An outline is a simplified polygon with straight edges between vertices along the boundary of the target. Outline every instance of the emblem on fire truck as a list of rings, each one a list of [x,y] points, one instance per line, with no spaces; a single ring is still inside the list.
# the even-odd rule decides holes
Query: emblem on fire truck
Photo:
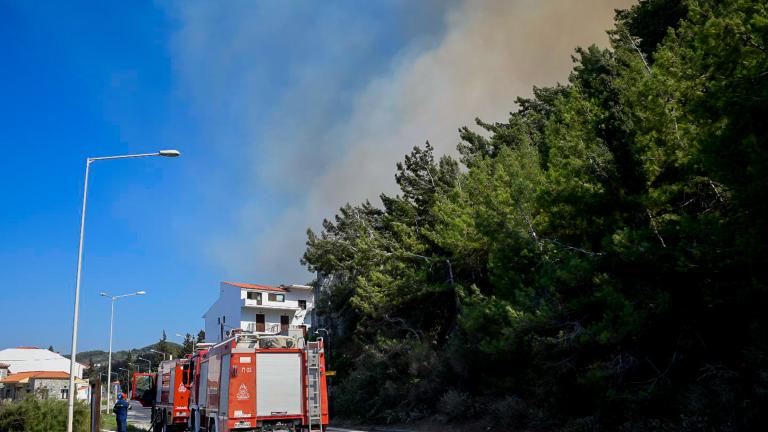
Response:
[[[186,391],[186,387],[182,384],[180,384],[177,390],[179,392],[184,392]]]
[[[249,398],[250,397],[247,386],[245,384],[241,384],[237,393],[236,398],[239,400],[245,400]]]

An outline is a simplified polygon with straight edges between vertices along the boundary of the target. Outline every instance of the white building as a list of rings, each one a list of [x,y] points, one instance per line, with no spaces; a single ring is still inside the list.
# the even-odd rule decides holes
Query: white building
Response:
[[[42,399],[68,399],[69,374],[61,371],[31,371],[15,373],[6,376],[0,380],[0,400],[22,400],[28,395],[33,395]],[[77,392],[76,396],[78,400],[88,402],[90,399],[90,386],[88,380],[77,378],[75,381]]]
[[[70,360],[54,352],[36,347],[20,347],[0,350],[0,362],[7,365],[8,374],[12,374],[24,372],[40,371],[53,372],[57,371],[69,373],[70,369]],[[82,378],[85,365],[75,362],[75,377]]]
[[[305,325],[311,328],[313,325],[311,312],[314,308],[314,288],[303,285],[285,285],[277,287],[264,285],[230,282],[221,282],[219,297],[203,316],[205,323],[206,342],[218,342],[226,339],[228,330],[235,329],[271,334],[286,334],[291,327]]]
[[[29,393],[45,399],[67,399],[69,382],[70,360],[54,352],[36,347],[19,347],[0,350],[0,399],[21,399]],[[77,396],[79,400],[89,401],[90,389],[88,380],[82,380],[83,373],[86,366],[76,362],[75,365]]]

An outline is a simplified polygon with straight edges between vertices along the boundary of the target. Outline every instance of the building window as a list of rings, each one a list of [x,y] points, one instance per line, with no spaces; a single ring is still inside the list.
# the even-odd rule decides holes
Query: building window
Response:
[[[64,388],[60,390],[61,395],[61,399],[68,399],[68,389],[66,388]]]
[[[255,300],[258,306],[262,304],[262,294],[263,293],[250,291],[246,293],[246,298],[250,300]]]
[[[306,310],[307,306],[307,304],[306,300],[298,300],[298,304],[300,309],[302,310]]]
[[[284,294],[277,294],[272,293],[268,294],[268,299],[269,301],[278,302],[283,302],[285,301],[285,297]]]

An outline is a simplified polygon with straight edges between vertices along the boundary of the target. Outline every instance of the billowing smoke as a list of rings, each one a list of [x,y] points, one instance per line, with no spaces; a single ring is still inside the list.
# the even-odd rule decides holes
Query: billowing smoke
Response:
[[[514,97],[530,95],[532,86],[552,85],[565,80],[572,66],[571,56],[575,47],[594,43],[605,45],[615,9],[631,6],[631,0],[522,0],[464,1],[441,10],[443,29],[438,40],[419,39],[395,56],[385,73],[373,74],[354,88],[348,110],[334,111],[334,92],[350,91],[344,83],[355,71],[355,64],[344,65],[340,70],[320,68],[314,75],[306,64],[286,73],[297,74],[296,86],[274,100],[274,110],[267,115],[273,127],[263,127],[265,114],[238,110],[235,121],[256,124],[248,138],[255,172],[249,181],[276,194],[289,196],[278,213],[246,198],[239,200],[241,216],[230,232],[213,240],[215,255],[230,276],[268,282],[303,282],[312,278],[297,264],[304,248],[306,227],[316,227],[346,202],[357,203],[367,199],[375,200],[380,192],[395,192],[394,166],[412,147],[429,140],[440,153],[455,153],[458,126],[472,125],[475,116],[487,121],[503,121],[514,107]],[[224,45],[222,67],[232,64],[225,55],[247,55],[247,45],[237,39],[249,34],[248,13],[243,13],[244,22],[228,21],[219,28],[195,31],[194,26],[186,28],[176,43],[187,63],[194,63],[194,50],[184,43],[198,43],[208,30]],[[365,38],[365,28],[350,28],[349,40],[340,43],[337,50],[355,50],[354,38]],[[204,80],[190,83],[193,92],[210,83]],[[181,14],[208,23],[197,16],[205,11],[195,10],[195,14]],[[234,100],[234,106],[246,107],[249,100]],[[254,65],[266,59],[253,58]],[[245,91],[243,98],[255,97]]]

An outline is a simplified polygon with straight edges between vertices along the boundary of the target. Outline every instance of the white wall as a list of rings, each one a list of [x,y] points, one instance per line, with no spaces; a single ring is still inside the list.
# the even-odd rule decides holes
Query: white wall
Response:
[[[298,300],[307,300],[307,310],[314,308],[314,296],[313,290],[294,289],[284,293],[273,293],[276,294],[285,294],[285,302],[268,301],[268,292],[262,292],[262,305],[265,306],[288,307],[297,308],[299,307]],[[242,290],[241,297],[244,301],[246,306],[252,306],[257,307],[257,304],[256,300],[250,300],[246,298],[247,294],[247,290]]]
[[[246,329],[249,323],[255,323],[255,314],[265,314],[265,322],[266,326],[274,325],[275,324],[279,325],[281,321],[280,320],[281,315],[288,315],[291,319],[293,317],[294,311],[284,310],[269,310],[243,307],[241,313],[241,328]]]
[[[236,328],[240,326],[240,309],[241,305],[240,294],[240,288],[225,284],[221,284],[220,289],[220,296],[206,314],[205,322],[206,342],[216,342],[220,341],[220,326],[218,322],[218,318],[225,318],[225,322],[224,333],[231,328]]]
[[[224,332],[226,338],[226,331],[234,327],[246,330],[249,323],[255,323],[255,315],[262,312],[265,316],[265,325],[280,324],[280,315],[288,315],[292,322],[295,310],[275,309],[264,308],[257,306],[256,300],[247,300],[247,294],[249,290],[227,284],[221,283],[219,297],[205,315],[206,342],[220,342],[220,328],[217,318],[226,317]],[[299,300],[304,300],[308,303],[304,323],[312,327],[311,312],[314,307],[314,291],[310,289],[294,289],[288,292],[281,293],[273,292],[272,293],[285,295],[285,302],[268,301],[270,291],[262,291],[262,306],[285,307],[299,309]]]

